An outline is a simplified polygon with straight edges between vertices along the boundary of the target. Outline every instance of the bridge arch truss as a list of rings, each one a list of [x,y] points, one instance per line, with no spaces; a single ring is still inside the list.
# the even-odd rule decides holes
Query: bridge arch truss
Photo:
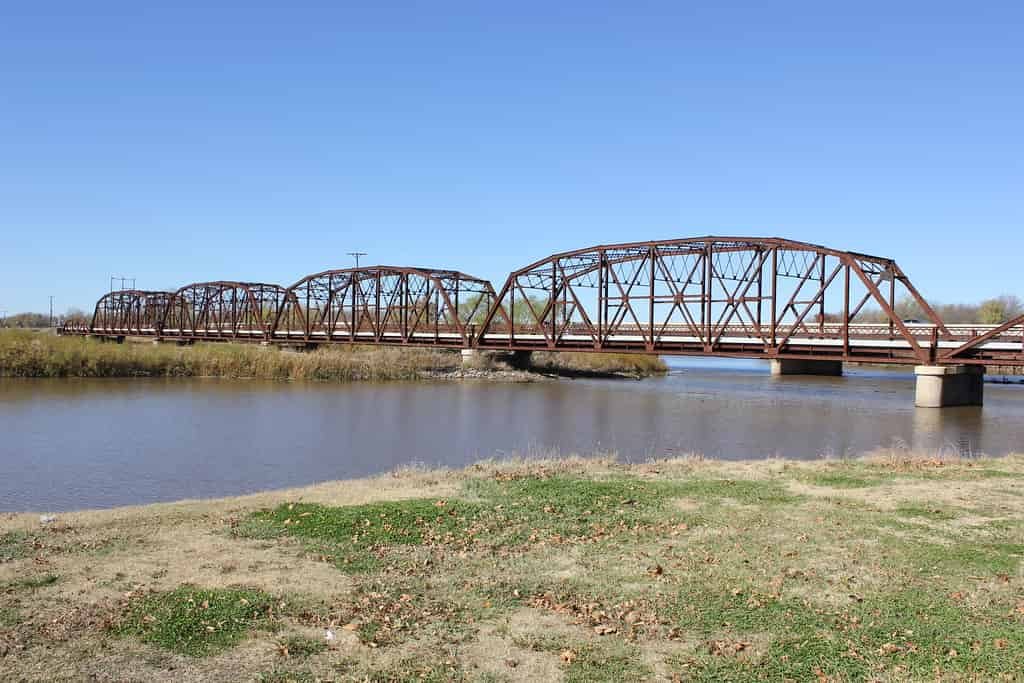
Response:
[[[551,255],[511,274],[498,296],[498,302],[482,325],[476,343],[479,348],[634,352],[905,363],[928,363],[940,348],[930,338],[950,332],[894,261],[780,238],[703,237],[599,246]],[[895,312],[896,303],[905,296],[913,300],[928,319],[919,323],[904,322]]]
[[[490,282],[457,271],[390,266],[374,266],[360,268],[331,270],[307,276],[289,287],[275,324],[274,339],[281,341],[299,341],[310,344],[335,342],[422,345],[464,348],[471,344],[477,323],[483,321],[497,298]]]
[[[186,340],[212,340],[269,341],[272,337],[273,325],[277,312],[284,302],[285,290],[282,286],[274,284],[230,281],[217,281],[190,284],[176,291],[169,299],[161,331],[161,336]]]
[[[121,290],[110,292],[99,299],[95,307],[89,328],[93,333],[111,336],[124,336],[135,335],[142,336],[156,334],[160,330],[167,305],[174,293],[161,291]]]

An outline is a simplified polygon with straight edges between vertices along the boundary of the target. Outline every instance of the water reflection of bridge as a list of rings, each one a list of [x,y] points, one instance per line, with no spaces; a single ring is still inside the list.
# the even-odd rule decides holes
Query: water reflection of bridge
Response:
[[[779,374],[841,373],[843,361],[916,365],[920,405],[980,403],[984,367],[1024,365],[1024,317],[994,326],[945,324],[893,260],[777,238],[706,237],[600,246],[552,255],[511,274],[499,292],[487,281],[458,271],[386,266],[333,270],[307,276],[288,288],[273,284],[224,281],[190,284],[174,292],[114,291],[99,299],[91,321],[70,322],[62,332],[118,339],[133,336],[176,341],[235,341],[308,347],[326,344],[378,344],[428,346],[476,351],[580,351],[765,358]],[[896,313],[897,301],[909,300],[923,318],[907,322]]]

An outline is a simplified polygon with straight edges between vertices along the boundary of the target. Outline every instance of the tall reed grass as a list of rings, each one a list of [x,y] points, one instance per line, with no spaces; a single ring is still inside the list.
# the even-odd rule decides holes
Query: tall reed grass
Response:
[[[457,351],[407,347],[365,346],[330,346],[303,353],[242,343],[200,343],[190,346],[127,341],[121,344],[80,337],[60,337],[49,333],[23,330],[0,330],[0,377],[210,377],[288,380],[369,381],[418,379],[430,374],[454,371],[461,367],[461,357]],[[667,368],[659,357],[634,354],[581,353],[533,353],[532,370],[646,376],[665,372]]]
[[[119,344],[78,337],[63,337],[25,331],[0,331],[0,377],[206,377],[346,381],[418,379],[426,372],[448,371],[459,367],[461,357],[455,352],[416,348],[370,347],[329,347],[302,353],[255,345],[224,343],[211,343],[180,347],[173,344],[130,343]]]
[[[605,374],[621,374],[635,376],[648,376],[667,373],[668,367],[659,356],[642,354],[584,352],[566,353],[534,352],[531,361],[531,367],[542,370],[547,369],[582,373]]]

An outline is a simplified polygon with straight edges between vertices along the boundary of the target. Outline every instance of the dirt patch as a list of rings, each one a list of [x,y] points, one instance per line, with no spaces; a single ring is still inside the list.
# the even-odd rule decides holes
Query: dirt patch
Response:
[[[676,509],[685,512],[694,512],[702,507],[702,502],[692,498],[677,498],[672,500],[672,506]]]
[[[534,681],[560,681],[564,677],[560,665],[560,659],[558,654],[527,649],[516,645],[511,638],[499,635],[493,627],[483,627],[474,642],[469,643],[460,653],[464,668],[475,678],[482,675],[513,680]]]
[[[275,594],[292,587],[301,588],[302,592],[317,598],[329,599],[347,593],[352,582],[329,563],[303,557],[297,544],[292,544],[295,550],[268,552],[269,543],[232,538],[225,533],[213,533],[185,527],[179,527],[156,534],[147,548],[140,552],[120,552],[101,558],[77,576],[73,573],[74,562],[62,567],[57,561],[55,570],[67,577],[61,584],[61,593],[70,598],[80,593],[102,591],[105,582],[115,591],[124,586],[157,590],[170,590],[185,583],[213,589],[242,585]]]
[[[544,636],[549,637],[553,636],[577,639],[591,636],[587,630],[567,622],[557,615],[532,608],[522,608],[512,613],[508,618],[507,623],[510,634],[515,637]]]

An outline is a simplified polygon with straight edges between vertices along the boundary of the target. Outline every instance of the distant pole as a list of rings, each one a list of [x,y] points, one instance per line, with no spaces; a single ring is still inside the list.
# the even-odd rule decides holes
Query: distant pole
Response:
[[[54,296],[50,294],[49,299],[49,327],[54,327],[53,320],[53,304]]]
[[[136,279],[132,277],[133,278],[118,276],[110,276],[110,292],[115,291],[115,281],[120,281],[120,289],[124,291],[126,283],[131,282],[131,288],[135,290],[135,286]]]
[[[360,263],[360,257],[368,254],[365,252],[360,252],[357,251],[353,252],[348,252],[348,255],[353,256],[356,262],[356,267],[358,270]]]

